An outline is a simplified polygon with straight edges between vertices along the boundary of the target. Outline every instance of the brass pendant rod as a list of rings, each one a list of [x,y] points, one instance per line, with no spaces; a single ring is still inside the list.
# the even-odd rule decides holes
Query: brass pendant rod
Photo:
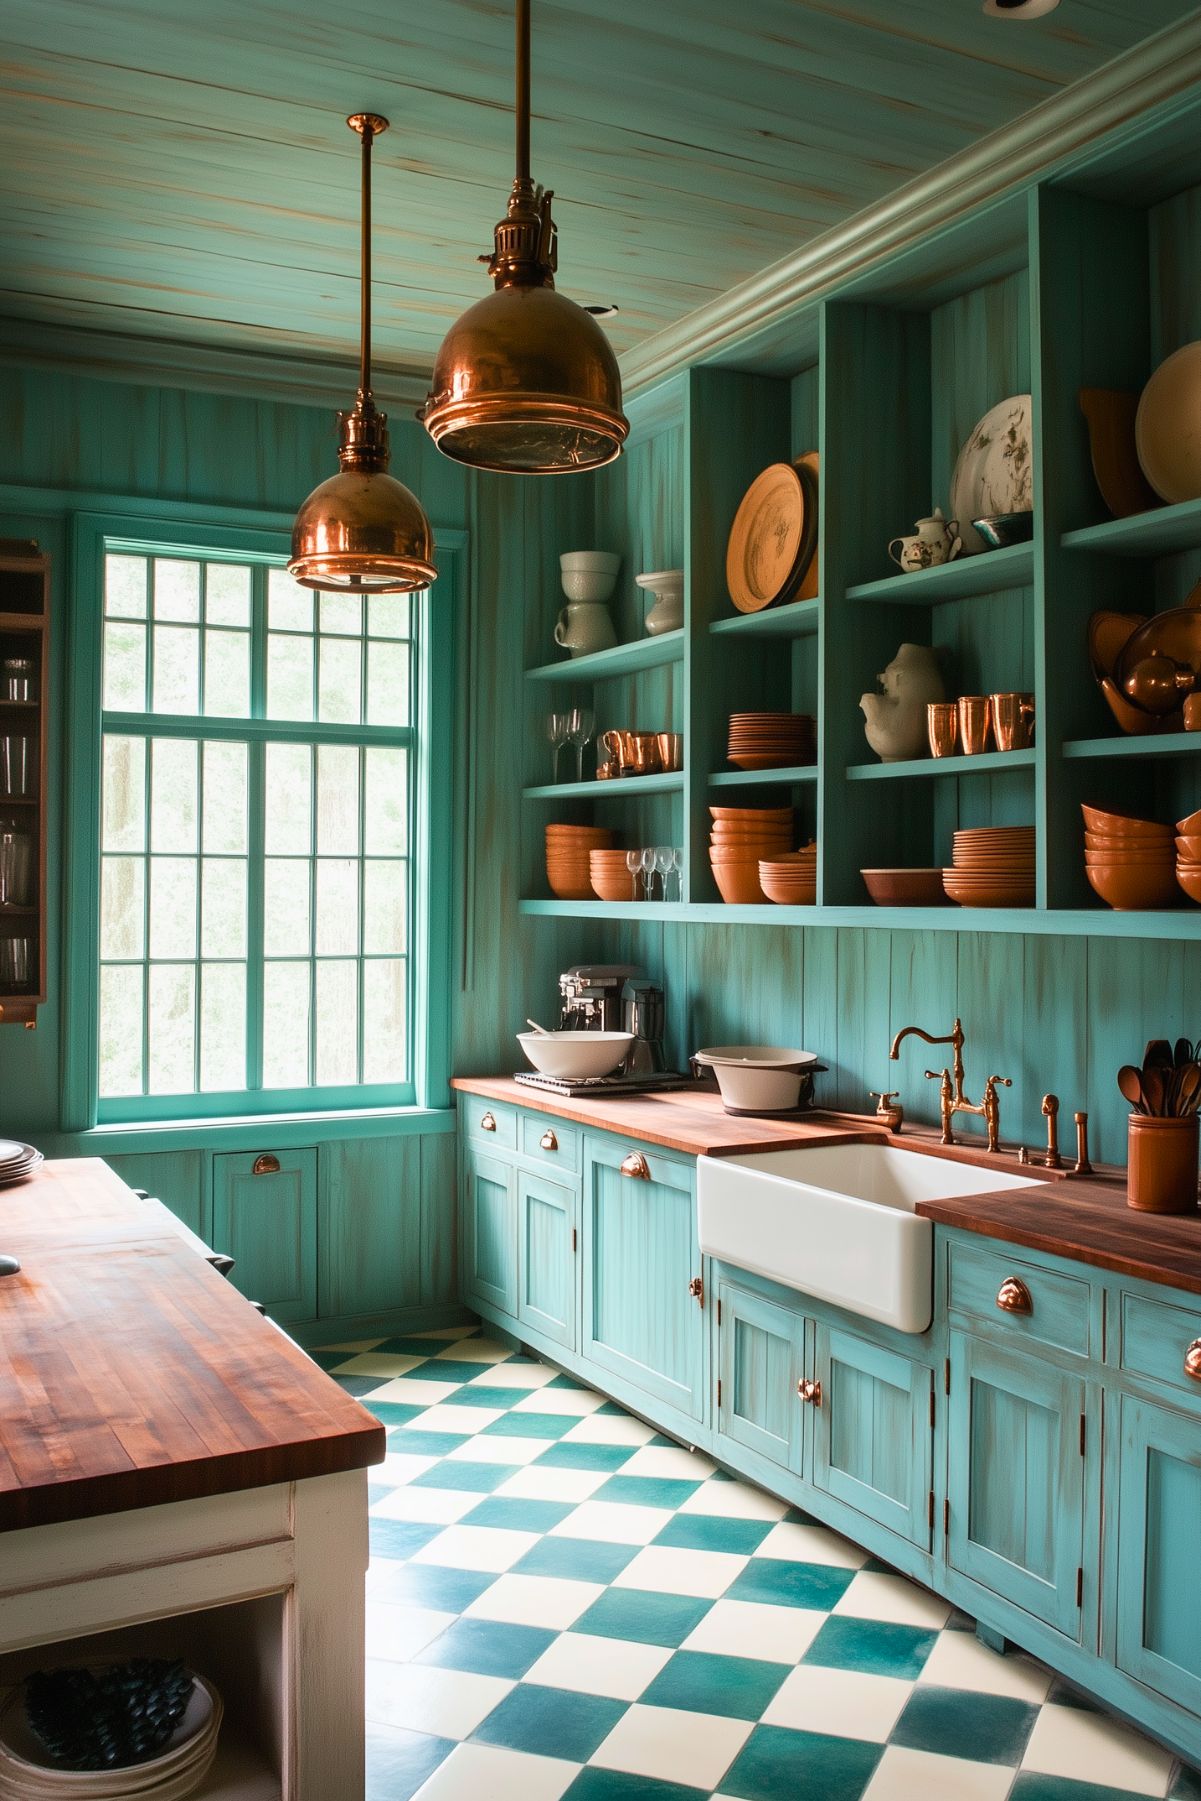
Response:
[[[516,177],[518,181],[529,181],[530,174],[530,0],[516,0],[516,84],[515,107],[516,149]]]
[[[371,392],[370,344],[371,322],[371,150],[374,134],[373,123],[369,115],[364,122],[361,133],[361,283],[360,310],[360,361],[359,390],[364,397]]]

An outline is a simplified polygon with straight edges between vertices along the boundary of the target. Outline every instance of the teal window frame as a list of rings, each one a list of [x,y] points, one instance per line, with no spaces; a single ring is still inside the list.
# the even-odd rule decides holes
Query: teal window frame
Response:
[[[133,512],[73,515],[65,774],[65,928],[63,971],[63,1130],[86,1131],[97,1128],[368,1111],[444,1109],[450,1102],[450,904],[455,624],[466,541],[464,532],[437,531],[439,581],[416,605],[411,724],[402,728],[167,715],[110,715],[106,722],[102,706],[104,559],[108,550],[274,565],[287,560],[290,521],[229,524],[230,509],[222,507],[222,522],[207,523],[200,508],[189,521]],[[139,734],[245,742],[404,744],[410,753],[411,893],[409,996],[412,1010],[410,1080],[403,1084],[372,1084],[99,1098],[99,933],[101,756],[103,731],[135,723]]]

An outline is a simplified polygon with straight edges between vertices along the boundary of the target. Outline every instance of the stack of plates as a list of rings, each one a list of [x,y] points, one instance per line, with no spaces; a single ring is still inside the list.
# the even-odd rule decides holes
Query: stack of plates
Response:
[[[553,894],[561,899],[588,900],[595,898],[590,878],[590,854],[592,850],[610,848],[613,834],[610,829],[566,824],[551,824],[546,827],[546,866],[549,885]]]
[[[752,770],[812,764],[816,757],[816,721],[811,715],[777,712],[747,712],[730,715],[727,759],[741,769]]]
[[[715,881],[724,901],[731,904],[764,903],[767,898],[759,879],[760,859],[781,857],[789,851],[793,842],[793,810],[789,808],[758,808],[710,807],[713,820],[709,853]]]
[[[768,899],[779,904],[792,905],[808,905],[816,903],[816,840],[803,848],[780,858],[760,861],[759,866],[760,883]]]
[[[1170,825],[1082,806],[1085,826],[1085,866],[1087,878],[1094,891],[1115,910],[1163,909],[1179,903],[1181,883],[1177,880],[1177,860],[1181,840],[1187,839],[1188,820],[1180,822],[1176,842]]]
[[[949,898],[966,907],[1031,907],[1035,901],[1035,834],[1033,826],[966,829],[953,833],[953,867],[943,871],[943,885]]]
[[[42,1153],[27,1144],[0,1138],[0,1188],[23,1180],[39,1167],[44,1161]]]
[[[1175,843],[1177,854],[1176,870],[1179,884],[1192,899],[1201,902],[1201,809],[1177,823]]]
[[[0,1713],[0,1801],[183,1801],[203,1783],[215,1756],[223,1709],[220,1696],[203,1677],[195,1676],[190,1702],[180,1723],[162,1751],[155,1757],[121,1769],[85,1771],[67,1770],[56,1763],[26,1722],[22,1690],[12,1690]]]

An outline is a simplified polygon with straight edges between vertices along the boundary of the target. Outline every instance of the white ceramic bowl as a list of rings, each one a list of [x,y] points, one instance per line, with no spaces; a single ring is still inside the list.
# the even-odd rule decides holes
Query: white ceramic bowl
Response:
[[[527,1059],[536,1070],[552,1076],[573,1079],[604,1076],[613,1072],[629,1050],[634,1038],[632,1033],[593,1031],[557,1031],[549,1034],[519,1033],[517,1038]]]
[[[709,1047],[696,1053],[696,1061],[715,1070],[723,1101],[728,1107],[741,1111],[759,1113],[790,1111],[798,1106],[803,1071],[819,1060],[812,1052],[789,1048],[749,1045]]]
[[[561,572],[565,574],[572,572],[585,572],[603,574],[616,577],[620,566],[621,554],[592,550],[562,553],[560,557]]]

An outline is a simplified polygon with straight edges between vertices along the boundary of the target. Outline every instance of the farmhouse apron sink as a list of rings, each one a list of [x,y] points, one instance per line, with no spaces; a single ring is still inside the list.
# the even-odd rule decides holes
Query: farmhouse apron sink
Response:
[[[726,1157],[699,1156],[697,1192],[699,1241],[703,1253],[911,1334],[926,1331],[932,1318],[932,1227],[913,1210],[923,1200],[995,1193],[1037,1185],[1035,1180],[871,1141]]]

